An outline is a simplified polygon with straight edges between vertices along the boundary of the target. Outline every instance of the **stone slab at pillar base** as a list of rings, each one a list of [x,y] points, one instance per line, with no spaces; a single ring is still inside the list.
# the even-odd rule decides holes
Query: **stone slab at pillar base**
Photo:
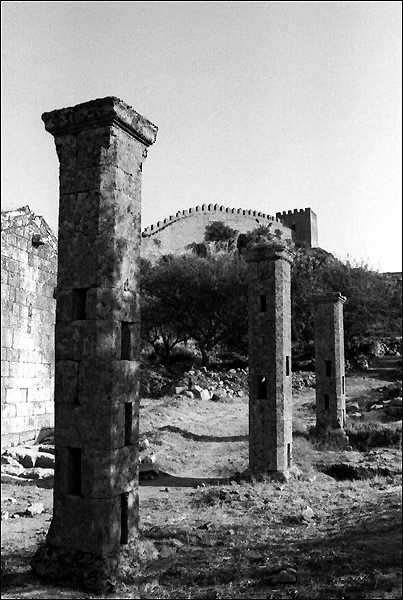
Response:
[[[135,579],[143,570],[146,564],[158,558],[159,554],[152,542],[147,540],[139,540],[126,545],[119,552],[102,556],[71,549],[53,547],[46,543],[38,548],[31,561],[31,567],[38,576],[56,583],[64,583],[70,586],[83,588],[98,594],[103,594],[116,592],[122,584],[136,585]]]

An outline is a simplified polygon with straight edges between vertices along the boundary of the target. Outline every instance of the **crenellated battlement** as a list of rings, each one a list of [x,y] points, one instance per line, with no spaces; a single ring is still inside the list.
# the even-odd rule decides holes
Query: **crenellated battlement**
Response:
[[[276,213],[276,218],[285,226],[289,228],[293,231],[293,239],[296,244],[308,247],[318,247],[317,222],[317,216],[311,208],[305,208],[303,209],[297,209],[279,212]]]
[[[172,215],[144,229],[142,233],[142,237],[149,237],[161,231],[170,225],[179,221],[197,215],[195,214],[212,213],[217,213],[222,215],[222,213],[245,216],[253,218],[257,218],[272,222],[281,222],[279,218],[255,210],[238,208],[231,208],[216,204],[204,204],[189,209],[176,212],[175,216]]]
[[[277,219],[281,219],[282,216],[298,214],[304,213],[308,213],[312,210],[309,208],[305,208],[303,209],[296,209],[279,212],[276,213],[276,215]]]

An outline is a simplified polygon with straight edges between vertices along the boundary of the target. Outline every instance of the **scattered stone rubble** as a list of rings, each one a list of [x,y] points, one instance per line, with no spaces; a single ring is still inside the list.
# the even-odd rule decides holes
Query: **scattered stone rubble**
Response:
[[[377,476],[388,477],[394,477],[402,474],[401,455],[401,450],[389,448],[387,449],[375,449],[365,452],[345,452],[342,458],[336,453],[328,452],[326,462],[316,464],[316,468],[323,473],[327,474],[337,480],[360,480],[373,478]],[[332,461],[332,454],[334,458]]]
[[[54,477],[54,447],[51,437],[39,445],[29,444],[21,446],[15,446],[7,449],[2,453],[1,460],[1,483],[36,484],[45,487],[53,487]]]
[[[236,396],[240,397],[247,393],[248,386],[247,381],[247,377],[248,373],[247,369],[230,369],[227,371],[222,371],[208,370],[205,366],[198,369],[193,369],[185,373],[178,383],[174,388],[174,395],[185,395],[190,398],[195,398],[203,400],[218,400]]]
[[[139,441],[139,479],[150,479],[154,478],[158,475],[159,471],[159,466],[157,462],[156,456],[150,447],[150,443],[148,438],[144,438]]]
[[[402,381],[398,381],[381,387],[376,390],[377,396],[375,400],[361,402],[353,401],[349,401],[346,406],[348,415],[351,418],[359,419],[363,417],[363,412],[383,411],[388,417],[399,420],[402,419]]]
[[[397,397],[392,399],[384,399],[375,403],[370,406],[370,411],[379,410],[385,410],[388,416],[402,419],[402,397]]]
[[[141,375],[141,397],[182,396],[204,400],[221,400],[233,397],[241,397],[248,394],[248,368],[233,368],[228,370],[203,367],[191,369],[180,374],[176,374],[170,371],[162,365],[153,365],[152,368],[143,365]],[[315,373],[307,371],[292,372],[292,384],[294,389],[299,390],[305,387],[315,387]]]

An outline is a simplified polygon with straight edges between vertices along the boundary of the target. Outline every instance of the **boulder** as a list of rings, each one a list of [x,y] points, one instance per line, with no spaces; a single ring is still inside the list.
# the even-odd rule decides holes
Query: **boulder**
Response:
[[[35,467],[33,468],[25,469],[19,476],[20,478],[25,479],[41,480],[46,479],[52,478],[53,480],[54,474],[54,470],[49,468],[39,468]]]
[[[315,515],[314,511],[308,506],[303,510],[301,514],[301,518],[305,521],[306,521],[310,522]]]
[[[11,449],[5,451],[4,455],[14,458],[19,463],[25,468],[31,468],[35,466],[35,462],[37,454],[37,449],[20,446],[18,446]]]
[[[1,467],[1,473],[4,474],[18,476],[25,470],[23,466],[18,463],[14,464],[2,464]]]
[[[201,398],[201,393],[203,392],[203,388],[202,387],[198,385],[193,385],[191,391],[192,391],[195,398]]]
[[[34,466],[38,468],[49,469],[54,469],[55,459],[54,455],[47,452],[38,452],[35,461]]]
[[[22,468],[23,469],[22,465],[14,458],[12,456],[2,455],[1,458],[1,465],[8,465]]]
[[[155,454],[150,454],[152,455],[145,456],[141,461],[142,464],[153,464],[156,462],[156,458]]]
[[[47,444],[45,445],[41,444],[38,449],[40,451],[38,452],[43,452],[45,453],[54,455],[55,453],[55,449],[54,445]]]
[[[212,395],[210,391],[206,389],[203,389],[200,394],[200,399],[202,400],[206,400],[206,401],[211,399]]]
[[[149,448],[150,444],[149,440],[146,438],[142,439],[144,440],[139,441],[139,451],[143,451]]]
[[[282,583],[286,584],[291,583],[295,583],[297,580],[297,571],[294,569],[290,567],[283,569],[278,573],[274,575],[270,578],[270,584],[277,584]]]
[[[44,506],[43,502],[38,502],[32,504],[28,506],[26,510],[26,514],[32,516],[40,514],[44,512]]]

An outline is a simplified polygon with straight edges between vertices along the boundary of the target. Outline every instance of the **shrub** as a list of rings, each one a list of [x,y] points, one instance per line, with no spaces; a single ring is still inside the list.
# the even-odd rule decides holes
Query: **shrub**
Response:
[[[402,443],[402,428],[398,426],[394,426],[386,424],[370,423],[366,423],[362,424],[357,424],[346,429],[346,434],[348,435],[351,445],[358,450],[363,451],[376,447],[401,447]]]

